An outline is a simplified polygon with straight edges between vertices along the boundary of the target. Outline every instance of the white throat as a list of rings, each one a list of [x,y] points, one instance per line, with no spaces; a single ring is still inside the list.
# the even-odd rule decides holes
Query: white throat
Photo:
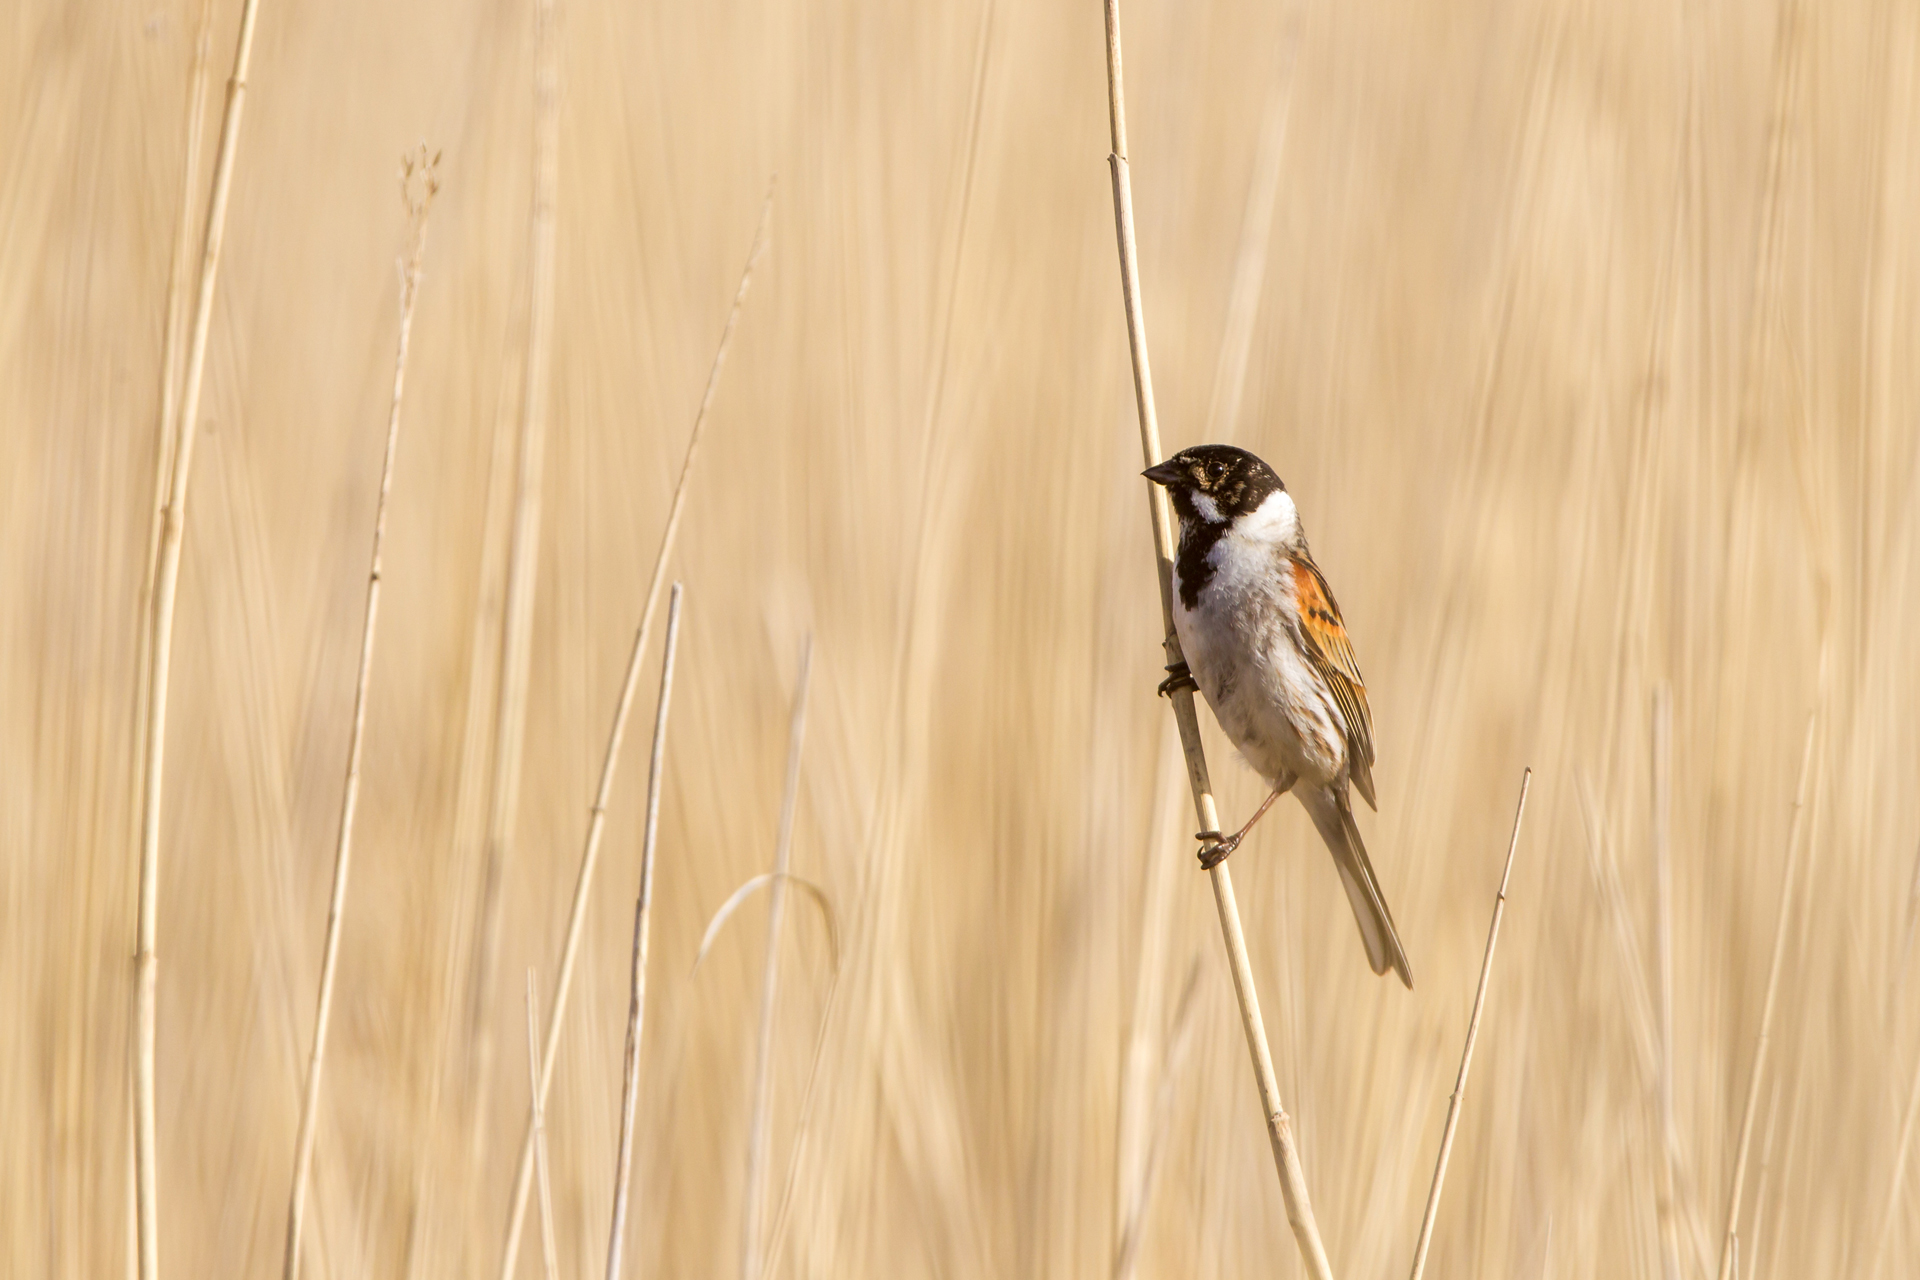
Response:
[[[1266,543],[1283,543],[1293,541],[1299,535],[1299,520],[1294,502],[1285,490],[1278,490],[1271,494],[1252,512],[1239,518],[1234,534],[1251,540]]]

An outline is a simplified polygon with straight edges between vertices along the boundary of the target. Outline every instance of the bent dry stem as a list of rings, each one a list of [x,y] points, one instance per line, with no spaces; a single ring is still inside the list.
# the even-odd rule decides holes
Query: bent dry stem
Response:
[[[169,683],[174,619],[185,530],[186,502],[208,342],[259,0],[244,0],[209,198],[193,324],[190,334],[166,509],[162,520],[150,620],[148,696],[143,750],[136,958],[134,1072],[136,1197],[139,1280],[156,1280],[159,1272],[156,1079],[159,857]]]

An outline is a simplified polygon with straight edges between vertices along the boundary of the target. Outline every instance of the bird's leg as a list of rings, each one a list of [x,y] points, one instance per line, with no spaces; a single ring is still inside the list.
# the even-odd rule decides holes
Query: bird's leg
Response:
[[[1221,863],[1235,850],[1251,829],[1289,787],[1281,787],[1271,792],[1248,821],[1232,837],[1224,837],[1217,831],[1201,832],[1195,837],[1202,842],[1198,855],[1202,868],[1209,870]]]
[[[1167,666],[1165,670],[1169,673],[1168,677],[1157,686],[1158,695],[1171,697],[1174,692],[1181,689],[1198,692],[1198,687],[1187,664],[1182,661]]]

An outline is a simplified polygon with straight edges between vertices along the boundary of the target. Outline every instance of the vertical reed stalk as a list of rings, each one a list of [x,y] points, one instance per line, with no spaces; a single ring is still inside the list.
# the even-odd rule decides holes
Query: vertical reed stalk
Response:
[[[1920,1059],[1917,1059],[1908,1090],[1901,1127],[1894,1152],[1894,1165],[1872,1265],[1866,1273],[1868,1280],[1874,1280],[1881,1275],[1896,1221],[1899,1215],[1916,1115],[1920,1113]]]
[[[1175,1100],[1177,1079],[1191,1044],[1194,1023],[1195,995],[1201,967],[1196,956],[1189,968],[1166,1035],[1158,1066],[1159,1077],[1152,1104],[1142,1122],[1147,1131],[1137,1165],[1135,1192],[1131,1203],[1121,1206],[1119,1230],[1111,1274],[1114,1280],[1130,1280],[1138,1273],[1140,1249],[1147,1221],[1147,1211],[1156,1179]]]
[[[721,334],[707,382],[691,431],[678,480],[673,494],[616,709],[591,814],[571,907],[536,1092],[543,1098],[550,1082],[565,1016],[573,966],[590,893],[625,725],[638,684],[641,661],[669,557],[674,545],[700,440],[754,269],[768,245],[773,192],[770,185],[752,247]],[[512,1276],[520,1242],[532,1170],[532,1130],[530,1124],[521,1148],[500,1271],[503,1280]]]
[[[663,774],[665,737],[670,705],[683,591],[680,582],[671,588],[650,764],[639,890],[636,905],[630,984],[630,1002],[624,1061],[621,1126],[616,1168],[615,1191],[606,1274],[607,1280],[620,1280],[630,1182],[633,1132],[637,1103],[640,1053],[645,1011],[646,978],[660,795]]]
[[[1164,736],[1145,853],[1138,966],[1121,1074],[1116,1132],[1113,1274],[1116,1280],[1131,1280],[1137,1257],[1136,1241],[1145,1209],[1156,1071],[1165,1075],[1162,1048],[1167,962],[1176,861],[1173,855],[1179,840],[1178,756],[1173,734]]]
[[[1331,1280],[1331,1269],[1313,1213],[1289,1118],[1282,1105],[1231,880],[1224,861],[1211,869],[1210,875],[1241,1016],[1287,1212],[1305,1266],[1314,1280]],[[1110,163],[1122,288],[1127,322],[1143,454],[1149,467],[1162,460],[1139,284],[1126,134],[1118,0],[1104,0],[1111,145]],[[1201,830],[1218,830],[1219,824],[1191,690],[1176,690],[1171,699],[1187,764],[1190,786]],[[1183,661],[1173,624],[1170,575],[1174,546],[1167,498],[1159,486],[1148,486],[1168,666]]]
[[[1867,1274],[1870,1280],[1880,1275],[1901,1202],[1916,1115],[1920,1113],[1920,1058],[1917,1058],[1908,1089],[1900,1132],[1894,1152],[1894,1164],[1872,1267]],[[1891,988],[1893,997],[1888,1006],[1889,1023],[1900,1007],[1899,998],[1914,932],[1916,908],[1920,906],[1920,852],[1917,851],[1913,883],[1910,890],[1903,938]]]
[[[817,1028],[806,1081],[779,1207],[772,1222],[769,1244],[765,1251],[761,1279],[765,1280],[779,1263],[786,1227],[789,1222],[802,1160],[808,1149],[824,1047],[839,989],[839,963],[837,940],[834,944],[832,972],[823,1010]],[[822,907],[831,938],[837,938],[837,926],[822,893],[815,897]]]
[[[470,1032],[477,1057],[473,1078],[474,1136],[478,1143],[486,1128],[476,1118],[490,1078],[491,1037],[486,1031],[484,1012],[497,955],[502,905],[500,890],[515,824],[525,727],[533,613],[539,565],[544,453],[554,310],[558,169],[559,43],[555,29],[555,0],[535,0],[535,159],[530,234],[530,296],[517,483],[508,572],[479,936],[471,997]]]
[[[1792,915],[1799,860],[1801,822],[1805,809],[1806,792],[1814,744],[1817,715],[1809,715],[1789,834],[1788,855],[1756,1050],[1741,1125],[1733,1181],[1729,1197],[1718,1280],[1729,1280],[1735,1274],[1738,1220],[1755,1117],[1769,1049],[1771,1027],[1783,957],[1788,923]]]
[[[189,81],[180,205],[177,214],[175,243],[170,262],[161,361],[160,416],[156,439],[148,537],[138,616],[145,620],[150,614],[177,434],[181,351],[186,323],[194,226],[194,203],[199,187],[207,65],[211,33],[211,0],[202,0]],[[151,660],[151,632],[143,628],[139,643],[134,706],[134,741],[143,743]],[[142,809],[137,801],[132,807],[133,839],[137,844]],[[136,768],[132,785],[139,788],[141,775]]]
[[[146,729],[152,683],[152,632],[150,624],[177,434],[181,349],[186,322],[196,199],[199,187],[207,65],[211,40],[211,0],[202,0],[189,77],[181,190],[174,245],[170,261],[161,357],[161,387],[143,578],[135,616],[141,620],[131,712],[131,742],[137,745],[130,772],[129,845],[140,848],[144,809]],[[128,1079],[129,1152],[135,1156],[127,1165],[128,1278],[139,1276],[141,1248],[139,1181],[140,1121],[133,1074]]]
[[[547,1148],[545,1137],[542,1091],[538,1087],[540,1071],[538,1009],[533,970],[529,967],[526,977],[527,1052],[532,1101],[532,1131],[536,1160],[540,1196],[544,1275],[547,1280],[558,1280],[557,1242],[555,1233]]]
[[[1900,999],[1910,961],[1917,926],[1920,926],[1920,847],[1916,847],[1900,943],[1889,988],[1888,1013],[1890,1017],[1901,1006]]]
[[[203,0],[190,72],[181,196],[174,249],[170,264],[161,359],[160,417],[154,445],[154,462],[143,578],[135,616],[142,620],[138,639],[131,716],[131,742],[138,744],[130,773],[129,843],[139,848],[144,819],[145,756],[152,673],[152,632],[150,624],[177,433],[178,390],[194,227],[193,210],[198,181],[205,93],[205,69],[210,46],[210,0]],[[135,1158],[128,1163],[128,1280],[139,1276],[142,1238],[139,1194],[140,1110],[133,1078],[129,1076],[129,1149]]]
[[[1417,1240],[1410,1280],[1422,1280],[1441,1194],[1489,982],[1500,927],[1506,903],[1508,884],[1530,787],[1531,771],[1529,767],[1524,773],[1509,845],[1490,925],[1488,940],[1467,1030],[1461,1063],[1446,1115],[1435,1171]]]
[[[429,157],[424,147],[402,162],[401,193],[408,220],[408,247],[401,274],[399,327],[385,448],[378,490],[360,657],[353,705],[347,763],[317,1003],[314,1038],[303,1096],[289,1206],[283,1273],[285,1280],[297,1278],[307,1188],[315,1139],[318,1106],[352,850],[352,832],[358,797],[368,688],[370,683],[382,577],[382,557],[388,504],[395,463],[411,331],[421,273],[427,216],[438,187],[436,156]],[[421,183],[417,196],[413,182],[417,174]]]
[[[1653,703],[1652,748],[1652,834],[1655,892],[1656,987],[1659,1048],[1657,1107],[1661,1147],[1657,1192],[1657,1209],[1663,1280],[1679,1280],[1680,1273],[1676,1203],[1676,1165],[1678,1137],[1674,1111],[1674,1058],[1672,1004],[1671,887],[1670,841],[1671,829],[1671,745],[1672,713],[1670,688],[1663,682],[1655,691]]]
[[[142,776],[135,1009],[136,1196],[141,1280],[156,1280],[159,1272],[156,1085],[159,859],[166,723],[173,628],[185,527],[186,501],[210,326],[259,0],[244,0],[209,198],[193,324],[188,349],[166,509],[163,519],[151,609],[149,652],[151,661]]]
[[[764,1169],[770,1124],[773,1021],[777,997],[779,970],[778,940],[784,912],[805,725],[812,645],[811,635],[802,645],[791,713],[789,747],[781,807],[778,822],[773,876],[770,887],[768,927],[757,1045],[753,1109],[751,1113],[746,1169],[741,1266],[742,1280],[758,1280],[760,1272],[760,1244],[763,1209]]]

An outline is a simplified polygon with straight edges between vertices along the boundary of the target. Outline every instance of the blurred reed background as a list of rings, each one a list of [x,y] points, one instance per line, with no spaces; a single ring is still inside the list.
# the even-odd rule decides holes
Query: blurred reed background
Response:
[[[526,1111],[524,974],[550,988],[607,725],[684,441],[771,172],[780,174],[773,231],[718,392],[672,573],[688,584],[667,768],[628,1257],[637,1276],[737,1271],[766,898],[752,899],[689,977],[705,921],[738,884],[770,866],[801,638],[816,638],[793,866],[834,901],[842,966],[804,899],[788,913],[773,1053],[770,1273],[828,1277],[1105,1275],[1135,1213],[1140,1276],[1296,1273],[1171,739],[1109,202],[1100,6],[558,2],[562,81],[552,379],[524,758],[493,983],[471,1028],[527,316],[534,113],[531,3],[262,5],[202,409],[177,630],[160,917],[159,1166],[166,1275],[270,1275],[278,1265],[338,813],[406,229],[394,169],[420,140],[443,150],[394,489],[358,837],[307,1230],[307,1276],[493,1275]],[[1131,147],[1149,331],[1168,447],[1222,438],[1261,452],[1288,481],[1356,639],[1378,722],[1380,814],[1361,818],[1420,980],[1414,994],[1370,975],[1329,861],[1297,806],[1285,803],[1233,861],[1285,1098],[1338,1274],[1395,1276],[1410,1258],[1523,764],[1538,772],[1435,1249],[1434,1275],[1661,1276],[1662,1079],[1671,1085],[1675,1275],[1714,1273],[1785,871],[1804,727],[1815,716],[1801,865],[1740,1222],[1742,1276],[1896,1276],[1920,1272],[1920,1196],[1895,1188],[1920,1034],[1911,969],[1920,802],[1916,121],[1916,12],[1885,3],[1141,4],[1126,7]],[[0,1272],[16,1277],[120,1275],[129,1260],[137,666],[169,263],[181,188],[197,0],[134,6],[27,0],[0,16],[0,1135]],[[610,1211],[645,767],[631,731],[546,1119],[562,1274],[600,1274]],[[1662,1033],[1652,707],[1671,688],[1671,1066]],[[210,156],[239,5],[215,0],[205,127]],[[1226,817],[1261,798],[1206,718]],[[660,624],[635,721],[649,720]]]

